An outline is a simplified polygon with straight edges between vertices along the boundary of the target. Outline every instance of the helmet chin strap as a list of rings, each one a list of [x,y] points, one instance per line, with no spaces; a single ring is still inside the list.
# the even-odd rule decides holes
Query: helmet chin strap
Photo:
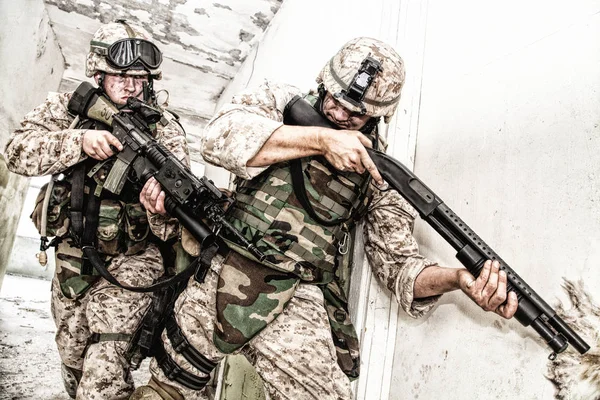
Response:
[[[104,82],[106,74],[104,71],[101,71],[100,76],[98,79],[98,85],[101,90],[105,93],[106,93],[104,86]]]
[[[142,89],[138,92],[131,96],[137,98],[143,93],[143,101],[149,104],[155,104],[156,100],[156,95],[153,86],[153,79],[150,74],[148,77],[148,82],[144,82]],[[107,98],[119,109],[125,107],[125,105],[120,105],[115,103],[110,97],[106,91],[104,86],[105,82],[106,72],[102,71],[98,80],[98,86],[105,96]]]
[[[154,105],[156,104],[156,94],[153,87],[153,78],[150,74],[147,81],[149,82],[144,82],[143,85],[142,89],[143,97],[143,101],[149,104]]]

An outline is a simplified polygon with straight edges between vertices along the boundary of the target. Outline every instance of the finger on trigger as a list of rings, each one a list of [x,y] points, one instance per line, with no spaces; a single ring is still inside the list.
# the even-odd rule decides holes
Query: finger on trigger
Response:
[[[107,142],[103,142],[101,145],[102,149],[103,152],[109,157],[115,154],[115,153],[119,151]]]
[[[113,135],[111,134],[107,134],[106,137],[109,143],[118,149],[118,151],[122,151],[123,150],[123,146],[119,140]]]
[[[383,185],[384,182],[377,168],[372,160],[365,151],[363,156],[361,159],[362,163],[367,171],[369,172],[375,181],[377,185]]]
[[[110,157],[105,151],[102,147],[99,147],[96,151],[97,159],[100,160],[104,160]]]

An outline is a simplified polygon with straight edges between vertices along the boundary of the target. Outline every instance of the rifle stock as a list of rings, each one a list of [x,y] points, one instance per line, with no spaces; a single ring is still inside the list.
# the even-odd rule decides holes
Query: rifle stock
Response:
[[[367,149],[368,154],[372,158],[384,180],[416,209],[421,217],[426,222],[457,251],[456,258],[477,278],[487,259],[499,261],[500,269],[507,273],[508,286],[507,290],[515,292],[518,298],[518,308],[514,317],[524,326],[531,326],[547,343],[553,351],[549,358],[554,359],[557,353],[565,351],[570,343],[581,355],[590,349],[589,345],[570,328],[542,298],[487,244],[430,189],[411,171],[397,160],[377,150]],[[293,125],[316,126],[339,129],[300,97],[296,97],[287,105],[284,120],[285,124]]]

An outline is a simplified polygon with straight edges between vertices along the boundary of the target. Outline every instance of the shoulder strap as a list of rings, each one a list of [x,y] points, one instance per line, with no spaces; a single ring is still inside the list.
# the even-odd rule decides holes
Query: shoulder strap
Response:
[[[290,161],[290,166],[293,190],[298,200],[305,210],[310,216],[312,219],[324,226],[334,226],[342,224],[348,221],[352,216],[344,219],[340,218],[329,220],[324,219],[317,214],[309,200],[307,195],[302,168],[302,163],[301,159],[295,159]]]
[[[195,259],[182,271],[176,275],[161,281],[157,283],[146,286],[137,287],[121,284],[108,270],[104,262],[96,249],[92,246],[83,246],[82,249],[84,255],[98,272],[103,278],[114,285],[126,290],[141,293],[152,292],[173,285],[191,277],[195,271],[195,279],[199,282],[203,282],[205,276],[210,266],[211,260],[218,251],[219,247],[215,242],[210,247],[203,249],[201,255]]]
[[[71,186],[70,213],[71,229],[70,227],[71,235],[76,242],[79,242],[83,233],[83,212],[84,194],[85,172],[85,162],[81,162],[73,167]]]

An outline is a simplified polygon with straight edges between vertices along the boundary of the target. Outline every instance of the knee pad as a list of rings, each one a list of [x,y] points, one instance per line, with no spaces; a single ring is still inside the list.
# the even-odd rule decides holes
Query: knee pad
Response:
[[[77,388],[81,379],[82,375],[82,370],[71,368],[62,363],[61,366],[61,374],[63,381],[64,386],[67,393],[71,398],[75,399],[76,397]]]

